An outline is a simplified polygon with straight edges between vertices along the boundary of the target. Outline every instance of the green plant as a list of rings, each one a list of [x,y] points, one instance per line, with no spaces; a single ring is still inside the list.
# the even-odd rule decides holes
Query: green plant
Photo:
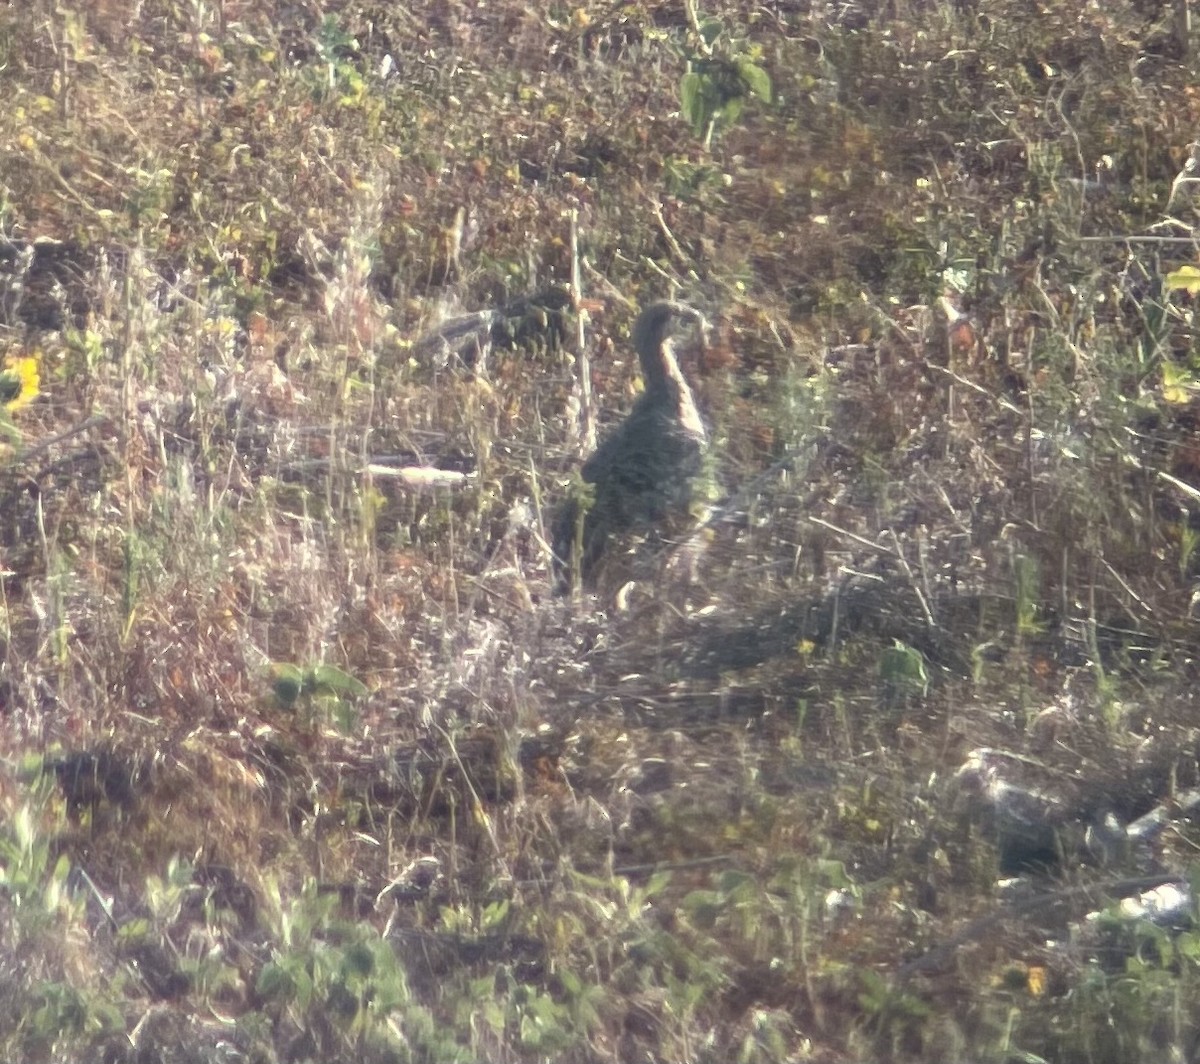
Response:
[[[1015,595],[1015,620],[1018,636],[1025,638],[1038,634],[1043,629],[1043,623],[1040,619],[1041,567],[1035,556],[1022,552],[1013,555],[1012,563]]]
[[[1200,546],[1200,532],[1187,524],[1181,524],[1179,532],[1180,541],[1179,546],[1178,568],[1181,579],[1186,579],[1191,569],[1192,562],[1197,546]]]
[[[268,888],[268,905],[277,933],[274,957],[260,970],[256,988],[272,1009],[287,1015],[296,1027],[309,1031],[326,1053],[342,1052],[352,1046],[366,1053],[390,1054],[389,1059],[455,1061],[468,1059],[448,1031],[439,1029],[426,1009],[415,1001],[395,944],[381,937],[369,924],[357,924],[335,918],[336,895],[322,894],[311,879],[292,903],[284,903],[273,883]]]
[[[84,1043],[103,1035],[124,1030],[124,1018],[116,1004],[102,994],[81,990],[67,982],[45,981],[35,989],[28,1004],[30,1010],[19,1034],[24,1051],[32,1055],[39,1050],[60,1051],[74,1044]]]
[[[275,663],[270,666],[272,689],[278,703],[289,710],[301,704],[310,719],[318,713],[328,714],[345,734],[353,730],[356,717],[354,700],[363,698],[369,691],[362,682],[342,670],[330,665],[318,665],[307,667],[286,663]]]
[[[924,656],[921,652],[899,640],[895,640],[892,647],[885,648],[880,655],[879,670],[885,701],[892,706],[902,704],[910,698],[923,698],[928,694],[929,678]]]
[[[772,101],[771,77],[762,66],[760,49],[743,38],[730,34],[721,20],[714,17],[699,17],[693,4],[689,6],[698,47],[687,55],[687,70],[680,83],[681,114],[708,148],[716,135],[738,122],[749,99],[756,98],[765,104]]]
[[[925,1027],[932,1011],[930,1005],[908,989],[897,985],[875,972],[863,970],[858,973],[861,988],[858,1001],[862,1008],[868,1029],[882,1051],[893,1052],[909,1038],[920,1033]]]
[[[339,22],[337,16],[328,13],[323,18],[315,36],[318,56],[324,67],[321,77],[312,79],[313,93],[317,99],[334,98],[342,105],[358,105],[366,93],[366,82],[357,64],[358,42]]]
[[[68,889],[70,862],[66,855],[53,856],[52,836],[30,805],[26,804],[19,807],[9,820],[0,836],[0,888],[7,894],[22,934],[39,931],[55,925],[62,919],[73,920],[82,916],[83,902]]]
[[[38,772],[39,783],[32,799],[18,807],[0,829],[0,909],[5,917],[0,923],[0,952],[9,957],[31,958],[23,967],[30,978],[25,985],[5,988],[9,998],[0,1014],[19,1019],[0,1039],[0,1048],[19,1059],[31,1059],[39,1054],[60,1052],[102,1033],[122,1029],[122,1013],[110,996],[89,985],[86,967],[68,961],[73,941],[88,940],[86,897],[71,884],[71,862],[64,853],[54,857],[54,819],[46,816],[48,794],[52,778]],[[73,975],[63,975],[68,965]]]

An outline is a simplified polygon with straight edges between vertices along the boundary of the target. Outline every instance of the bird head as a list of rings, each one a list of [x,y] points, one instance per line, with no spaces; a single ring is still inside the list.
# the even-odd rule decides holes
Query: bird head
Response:
[[[698,330],[702,346],[706,342],[709,325],[702,313],[685,303],[671,299],[651,304],[642,311],[633,327],[632,341],[639,358],[648,391],[665,383],[666,379],[678,374],[669,345],[672,337],[682,325],[691,325]]]

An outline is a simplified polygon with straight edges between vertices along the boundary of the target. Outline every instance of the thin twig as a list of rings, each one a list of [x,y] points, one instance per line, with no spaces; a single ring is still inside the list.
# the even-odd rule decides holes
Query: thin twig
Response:
[[[1185,493],[1190,498],[1194,501],[1200,502],[1200,491],[1183,481],[1160,469],[1157,473],[1158,477]]]
[[[1153,610],[1129,585],[1115,570],[1111,564],[1104,558],[1100,556],[1099,561],[1127,594],[1145,610],[1147,614],[1152,614]]]
[[[1067,239],[1076,243],[1148,243],[1165,244],[1185,244],[1194,245],[1200,242],[1200,237],[1179,237],[1144,235],[1116,235],[1112,236],[1079,236]]]
[[[24,461],[53,446],[98,427],[113,427],[112,419],[105,415],[94,415],[76,426],[46,439],[41,440],[20,452],[20,459]]]
[[[896,551],[836,525],[824,519],[810,515],[805,518],[809,522],[822,526],[840,535],[850,539],[881,554],[897,557]]]
[[[910,584],[920,603],[927,625],[931,629],[935,629],[937,626],[925,596],[918,584],[914,573],[901,548],[900,538],[890,527],[887,531],[895,543],[896,547],[895,554]]]
[[[674,256],[684,265],[690,265],[690,260],[668,226],[663,215],[661,203],[650,197],[650,205],[652,212],[665,239]]]
[[[1024,416],[1026,412],[1005,399],[999,396],[994,392],[962,376],[947,368],[929,363],[927,368],[933,371],[944,374],[952,378],[955,382],[991,399],[1010,412]]]
[[[590,453],[596,449],[597,428],[591,386],[590,360],[587,350],[585,331],[585,311],[582,305],[583,300],[581,258],[579,250],[578,211],[573,208],[570,214],[570,241],[572,261],[572,293],[575,304],[576,318],[576,352],[580,390],[581,420],[581,440],[583,453]]]

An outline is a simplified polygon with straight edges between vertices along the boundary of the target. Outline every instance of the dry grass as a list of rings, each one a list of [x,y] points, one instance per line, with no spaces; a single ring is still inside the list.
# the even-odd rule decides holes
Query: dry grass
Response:
[[[1189,294],[1160,284],[1192,246],[1080,239],[1191,233],[1191,187],[1172,189],[1196,121],[1191,42],[1165,13],[905,2],[874,18],[820,4],[591,4],[545,11],[517,4],[35,3],[0,10],[0,229],[0,355],[39,359],[40,396],[7,416],[20,434],[0,446],[0,870],[0,1040],[14,1060],[89,1060],[278,1060],[1159,1060],[1195,1052],[1193,938],[1141,925],[1099,938],[1082,918],[1133,879],[1190,873],[1195,834],[1183,817],[1146,845],[1098,857],[1097,830],[1185,800],[1200,775],[1194,720],[1195,358]],[[630,543],[637,584],[568,602],[553,597],[547,537],[587,434],[576,373],[585,352],[604,425],[633,404],[638,382],[626,332],[639,306],[660,296],[690,299],[718,321],[718,342],[687,370],[712,431],[717,508],[675,565]],[[705,140],[677,114],[687,61],[753,62],[775,89]],[[1058,906],[998,897],[997,874],[1021,844],[996,785],[1045,799],[1051,870],[1015,869]],[[570,309],[526,307],[462,356],[428,334],[447,319],[564,287],[580,278]],[[1128,963],[1121,936],[1144,936]]]

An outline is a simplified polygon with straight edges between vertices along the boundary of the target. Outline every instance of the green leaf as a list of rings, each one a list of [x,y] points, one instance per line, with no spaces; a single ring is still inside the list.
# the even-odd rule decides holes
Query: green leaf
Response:
[[[896,639],[894,646],[883,651],[880,660],[880,675],[883,680],[897,688],[925,693],[928,686],[928,676],[923,655],[919,651]]]
[[[755,877],[741,870],[732,869],[721,873],[718,879],[718,888],[722,893],[729,895],[748,884],[753,885],[756,881]]]
[[[372,975],[375,969],[375,959],[367,943],[354,943],[345,948],[343,962],[343,970],[348,974],[357,976],[364,979]]]
[[[0,403],[7,403],[17,398],[21,391],[21,378],[14,372],[6,372],[0,372]]]
[[[711,46],[720,36],[724,29],[723,23],[717,17],[707,17],[698,26],[700,36],[704,41],[706,45]]]
[[[659,871],[652,875],[643,892],[644,898],[651,898],[662,892],[671,883],[672,875],[670,871]]]
[[[1182,290],[1193,296],[1200,293],[1200,267],[1189,265],[1185,265],[1165,275],[1168,291]]]
[[[143,917],[129,921],[119,928],[117,935],[117,941],[124,944],[135,943],[149,938],[152,928],[148,919]]]
[[[686,895],[681,903],[681,908],[691,916],[692,922],[695,926],[701,929],[711,929],[715,924],[717,919],[725,909],[726,901],[724,897],[716,892],[704,890],[695,890]]]
[[[367,687],[359,680],[334,666],[320,665],[312,668],[305,678],[305,688],[320,694],[345,694],[360,697],[368,693]]]
[[[268,998],[289,999],[295,991],[295,984],[290,974],[283,966],[273,963],[268,963],[261,971],[256,986],[256,992],[263,997]]]
[[[695,132],[701,133],[710,118],[704,92],[704,77],[693,70],[683,75],[680,88],[681,106],[681,114]]]
[[[749,92],[764,102],[769,103],[772,97],[772,89],[769,74],[761,67],[747,59],[739,59],[737,63],[739,74]]]
[[[509,902],[506,898],[490,903],[480,917],[480,927],[486,931],[493,931],[503,927],[509,913]]]
[[[844,863],[840,860],[828,859],[819,859],[814,863],[823,883],[835,888],[847,888],[853,886],[853,881],[847,873]]]
[[[723,128],[734,125],[740,117],[744,109],[746,99],[740,95],[727,100],[719,110]]]
[[[1185,368],[1167,360],[1162,366],[1162,394],[1165,401],[1172,405],[1188,405],[1198,389],[1198,383],[1194,375]]]
[[[279,702],[286,707],[290,707],[295,704],[304,689],[305,679],[303,671],[297,666],[289,664],[279,663],[271,666],[272,684],[274,693]]]

